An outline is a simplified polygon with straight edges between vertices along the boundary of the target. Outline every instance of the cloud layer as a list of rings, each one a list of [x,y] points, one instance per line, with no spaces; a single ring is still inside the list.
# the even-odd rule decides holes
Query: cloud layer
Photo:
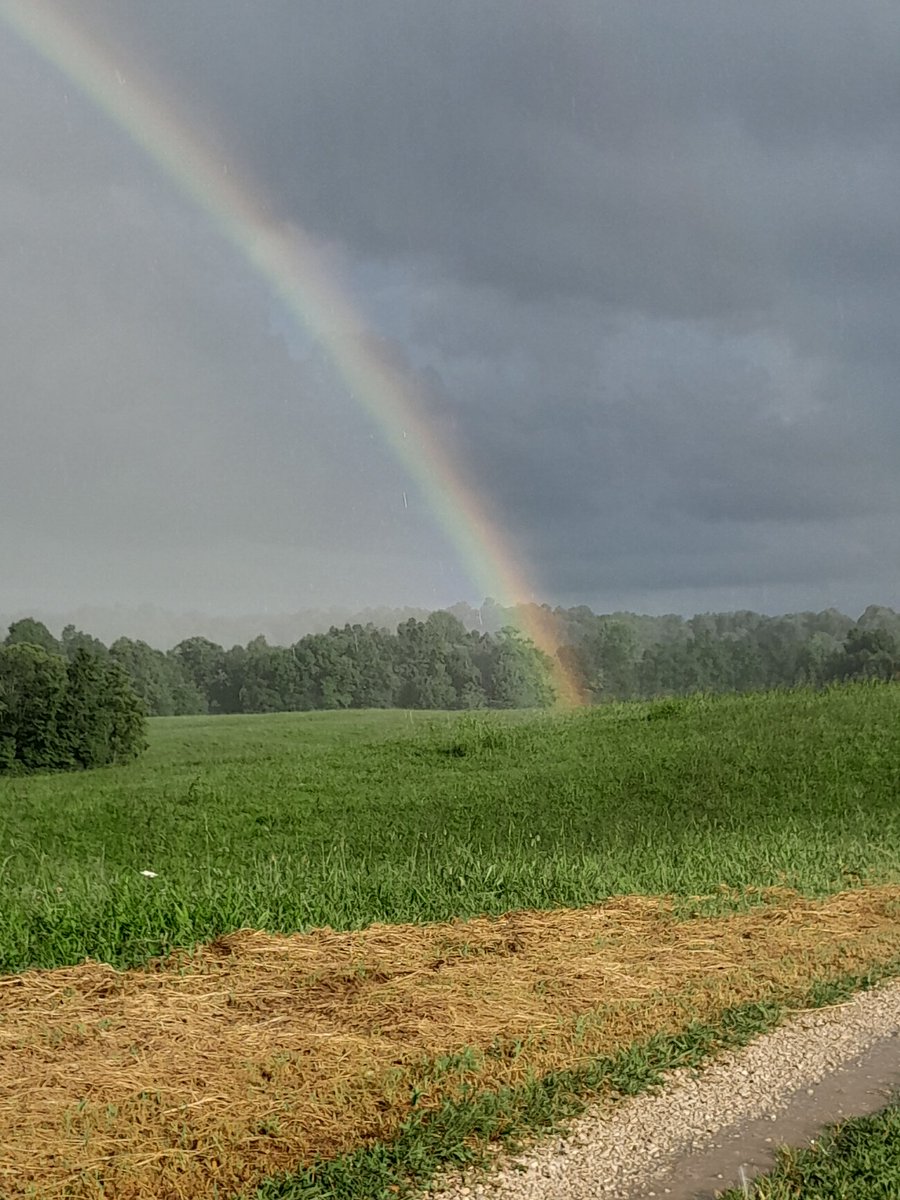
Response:
[[[273,211],[328,247],[384,350],[399,364],[531,572],[541,599],[605,608],[810,607],[899,604],[900,341],[895,332],[900,273],[900,92],[895,85],[900,9],[886,2],[692,0],[481,4],[391,0],[242,4],[70,0],[65,9],[84,31],[109,43],[122,73],[152,71],[171,100],[206,131],[228,168],[261,179]],[[2,607],[146,601],[221,612],[312,604],[445,603],[480,592],[413,486],[322,355],[208,225],[111,125],[33,53],[7,37],[0,47],[0,239],[5,271],[0,320],[6,382],[0,400]]]

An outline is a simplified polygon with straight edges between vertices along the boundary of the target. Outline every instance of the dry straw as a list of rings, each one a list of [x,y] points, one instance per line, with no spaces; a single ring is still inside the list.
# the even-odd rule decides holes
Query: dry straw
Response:
[[[220,1197],[321,1156],[333,1156],[395,1133],[414,1105],[429,1108],[468,1086],[489,1090],[616,1051],[657,1031],[676,1032],[694,1019],[712,1021],[728,1006],[804,990],[811,983],[887,962],[900,952],[900,887],[858,889],[816,902],[782,890],[761,893],[750,911],[682,919],[666,898],[624,897],[582,910],[532,912],[427,926],[373,926],[357,933],[326,930],[286,937],[243,930],[144,970],[120,972],[98,963],[0,978],[0,1195],[119,1200]]]

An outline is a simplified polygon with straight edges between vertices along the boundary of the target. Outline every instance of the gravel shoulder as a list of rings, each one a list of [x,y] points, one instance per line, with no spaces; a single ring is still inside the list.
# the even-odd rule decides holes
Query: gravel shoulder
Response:
[[[633,1200],[653,1195],[678,1200],[702,1200],[771,1168],[778,1144],[803,1144],[828,1123],[882,1109],[900,1083],[900,983],[896,982],[858,994],[844,1005],[798,1014],[779,1028],[737,1051],[722,1055],[700,1071],[672,1071],[661,1091],[593,1109],[571,1124],[565,1136],[553,1136],[512,1159],[500,1158],[492,1174],[445,1176],[431,1193],[438,1200],[453,1200],[482,1195],[498,1200]]]

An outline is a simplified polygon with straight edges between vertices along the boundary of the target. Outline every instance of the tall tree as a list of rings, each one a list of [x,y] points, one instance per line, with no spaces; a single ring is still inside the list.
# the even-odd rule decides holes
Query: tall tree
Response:
[[[102,641],[88,634],[76,629],[75,625],[69,624],[63,629],[59,645],[60,651],[66,659],[71,661],[78,649],[83,649],[101,658],[106,657],[108,650]]]
[[[176,658],[150,646],[145,642],[123,637],[116,640],[110,648],[109,656],[125,670],[135,691],[142,701],[149,716],[161,716],[195,714],[207,711],[208,706],[206,698],[188,675],[181,662]]]
[[[60,646],[57,640],[43,623],[32,618],[24,618],[10,624],[5,641],[6,645],[26,644],[36,646],[52,654],[60,653]]]
[[[206,698],[210,712],[229,712],[240,711],[226,666],[226,652],[221,646],[204,637],[197,636],[183,640],[170,653],[185,672],[188,679]]]
[[[504,708],[542,708],[552,704],[554,697],[550,676],[550,663],[547,657],[514,628],[505,628],[494,638],[490,677],[487,689],[490,706]]]
[[[595,698],[607,698],[621,700],[631,698],[638,688],[637,669],[639,658],[639,648],[636,635],[625,621],[598,619],[580,643],[581,659],[585,672],[585,682]]]
[[[887,629],[880,627],[855,628],[848,636],[842,649],[831,660],[828,667],[828,673],[832,679],[873,679],[890,680],[900,677],[900,643]]]
[[[66,665],[62,658],[31,642],[23,641],[0,647],[0,769],[10,770],[16,767],[26,770],[45,769],[64,765],[64,755],[59,736],[58,719],[67,684]]]

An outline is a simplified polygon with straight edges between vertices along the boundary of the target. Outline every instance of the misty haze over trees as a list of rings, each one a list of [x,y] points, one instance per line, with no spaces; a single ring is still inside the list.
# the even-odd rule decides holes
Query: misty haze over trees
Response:
[[[149,715],[268,712],[352,708],[468,709],[545,707],[553,701],[549,660],[515,629],[523,613],[488,601],[479,609],[464,605],[416,617],[401,609],[401,620],[389,629],[397,610],[379,610],[380,622],[352,620],[323,632],[307,633],[289,646],[271,645],[262,635],[228,649],[204,636],[191,636],[165,651],[128,637],[118,637],[110,646],[68,624],[58,640],[42,622],[28,618],[11,623],[5,645],[29,645],[70,664],[90,657],[115,666],[130,682]],[[596,703],[698,692],[750,691],[807,684],[817,686],[848,679],[900,677],[900,613],[873,604],[856,621],[833,609],[772,617],[747,611],[717,614],[646,616],[629,613],[595,614],[588,607],[542,609],[555,620],[560,661],[582,681],[587,699]]]

